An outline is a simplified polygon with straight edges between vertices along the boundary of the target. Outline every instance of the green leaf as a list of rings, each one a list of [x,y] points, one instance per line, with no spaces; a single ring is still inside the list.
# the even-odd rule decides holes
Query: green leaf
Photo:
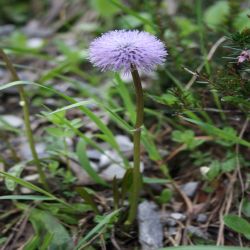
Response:
[[[79,250],[84,248],[81,248],[97,234],[101,232],[106,226],[112,222],[113,222],[114,219],[117,218],[118,214],[119,214],[120,210],[116,210],[111,213],[105,216],[103,216],[103,219],[91,230],[90,230],[84,238],[80,240],[76,247],[75,246],[74,250]]]
[[[185,144],[188,149],[193,149],[198,146],[204,142],[203,140],[195,140],[195,135],[193,131],[192,130],[188,130],[182,131],[176,130],[172,132],[172,139],[177,142]]]
[[[224,127],[223,126],[222,131],[226,133],[232,137],[237,137],[237,131],[231,127]],[[229,147],[234,145],[235,143],[234,141],[226,140],[224,140],[218,139],[217,142],[218,143],[224,146]]]
[[[224,217],[224,222],[226,226],[227,226],[238,233],[239,233],[243,234],[246,238],[250,239],[250,223],[246,220],[236,215],[227,215],[225,216]]]
[[[8,172],[10,174],[13,176],[18,177],[20,177],[21,174],[26,164],[27,163],[22,162],[18,164],[17,164],[9,169]],[[14,191],[16,186],[16,182],[10,179],[6,178],[5,180],[5,184],[8,190],[13,191]]]
[[[220,173],[221,167],[221,165],[219,161],[215,160],[214,161],[213,160],[211,164],[210,164],[208,173],[206,175],[207,179],[210,181],[214,180]]]
[[[54,137],[62,138],[67,137],[71,137],[73,135],[73,131],[68,130],[67,132],[65,129],[64,129],[56,127],[48,127],[44,129],[46,130],[46,132],[50,135]]]
[[[40,247],[38,248],[41,250],[45,250],[50,249],[50,246],[53,245],[54,233],[48,232],[47,232],[43,239],[43,241]]]
[[[92,0],[90,1],[92,6],[101,16],[108,17],[112,16],[117,13],[120,12],[120,8],[119,8],[113,4],[108,0]],[[121,2],[117,0],[116,0],[119,4]]]
[[[132,185],[133,177],[133,171],[130,167],[125,173],[122,179],[121,184],[121,203],[123,204],[124,201],[126,196]]]
[[[116,175],[113,179],[112,184],[113,198],[114,204],[114,208],[117,209],[119,208],[119,203],[121,195],[119,191],[119,187],[118,182],[116,178]]]
[[[162,103],[167,105],[170,106],[174,105],[174,104],[178,103],[178,98],[171,93],[169,92],[164,94],[160,97],[160,99]]]
[[[126,29],[133,29],[138,28],[138,27],[143,25],[144,23],[143,21],[132,15],[124,15],[119,18],[119,23],[121,27],[121,28]],[[146,19],[152,20],[151,19],[150,13],[143,12],[139,12],[140,16]]]
[[[86,145],[85,141],[81,139],[78,143],[77,145],[76,152],[77,155],[80,163],[82,167],[89,175],[95,182],[105,186],[109,186],[108,185],[98,174],[93,168],[90,163],[88,157],[86,153]]]
[[[3,243],[4,244],[7,239],[7,237],[0,237],[0,245],[1,247]]]
[[[161,156],[158,151],[151,134],[149,132],[146,128],[143,128],[142,131],[142,141],[145,148],[149,154],[150,159],[154,160],[156,161],[161,160]]]
[[[198,31],[198,26],[193,23],[189,18],[181,17],[175,17],[175,21],[180,31],[180,35],[181,37],[185,37],[193,33]]]
[[[213,29],[217,29],[221,27],[221,25],[223,25],[229,16],[230,12],[230,7],[228,1],[216,1],[215,4],[208,8],[205,12],[204,16],[204,20],[208,27],[209,27]]]
[[[161,193],[159,197],[158,198],[159,202],[162,204],[168,203],[170,201],[172,197],[172,191],[169,189],[165,188]]]
[[[152,23],[151,19],[144,18],[144,17],[137,13],[137,11],[135,11],[130,8],[129,8],[122,4],[117,0],[109,0],[112,4],[122,10],[123,12],[133,16],[136,17],[136,18],[144,23],[144,25],[148,25],[153,28],[155,28],[155,26],[153,22]]]
[[[221,170],[224,172],[229,172],[235,169],[236,169],[237,163],[236,164],[236,159],[235,157],[233,158],[227,159],[227,160],[221,163]]]
[[[246,29],[250,29],[250,21],[249,14],[250,16],[250,11],[249,9],[245,9],[247,10],[243,11],[240,13],[238,15],[234,20],[233,25],[236,30],[241,32]]]
[[[43,240],[39,243],[43,243],[49,244],[49,249],[53,250],[62,249],[70,249],[74,246],[72,240],[67,231],[62,225],[54,216],[47,212],[43,211],[39,209],[32,209],[32,211],[29,219],[30,219],[34,228],[36,232],[36,234],[40,235],[40,240]],[[53,237],[51,240],[51,236]]]
[[[157,178],[149,177],[143,177],[143,183],[150,184],[163,184],[163,185],[168,183],[170,181],[166,179]]]
[[[243,202],[242,211],[246,217],[250,218],[250,201],[249,201],[246,199],[244,199]]]
[[[23,248],[23,250],[34,250],[38,249],[39,243],[39,235],[34,235],[33,237],[28,240],[25,244]]]
[[[94,200],[94,196],[92,194],[88,193],[88,192],[85,188],[81,187],[77,187],[76,190],[80,196],[84,199],[86,203],[90,205],[95,213],[98,214],[99,214],[99,212],[96,204]]]

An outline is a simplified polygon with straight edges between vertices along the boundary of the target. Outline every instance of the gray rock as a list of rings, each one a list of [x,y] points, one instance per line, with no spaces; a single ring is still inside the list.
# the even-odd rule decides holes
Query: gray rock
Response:
[[[112,181],[114,178],[115,176],[118,179],[122,179],[126,171],[126,168],[122,167],[122,162],[120,165],[115,163],[112,164],[108,166],[108,167],[101,171],[100,175],[104,180],[108,181]],[[142,173],[144,169],[144,165],[142,162],[140,166],[140,170]],[[133,165],[132,161],[130,164]]]
[[[0,69],[0,77],[3,78],[6,73],[6,70],[1,68]]]
[[[30,38],[29,40],[28,38],[27,44],[29,48],[34,48],[32,49],[40,48],[43,44],[44,43],[43,39],[39,38]]]
[[[201,223],[205,223],[207,221],[208,217],[206,214],[198,214],[196,219],[197,221],[197,222]]]
[[[31,182],[39,179],[39,175],[37,174],[33,174],[31,175],[25,176],[23,179],[29,182]]]
[[[23,141],[25,142],[21,142],[20,149],[20,155],[23,160],[31,160],[33,159],[29,144],[27,141]],[[48,157],[48,153],[46,151],[46,144],[41,142],[40,143],[36,143],[35,147],[39,158],[41,158]]]
[[[139,241],[142,247],[141,249],[144,250],[156,250],[163,246],[163,226],[161,223],[160,219],[160,215],[156,210],[156,204],[152,202],[144,201],[139,205],[138,210],[138,217],[137,217],[139,225]]]
[[[10,34],[15,30],[15,26],[10,24],[6,24],[8,25],[4,25],[0,26],[0,36],[5,36]]]
[[[0,117],[2,118],[2,119],[13,127],[17,128],[22,127],[24,122],[23,119],[22,119],[19,117],[15,115],[4,115]]]
[[[34,192],[34,191],[25,187],[21,187],[20,190],[22,194],[30,194]]]
[[[23,29],[23,31],[27,36],[32,37],[44,38],[48,37],[52,35],[54,31],[51,27],[42,27],[38,21],[36,20],[31,20]]]
[[[108,181],[112,181],[114,178],[115,176],[118,179],[122,179],[126,171],[126,169],[117,164],[112,164],[109,166],[100,173],[100,176],[104,179]]]
[[[175,219],[171,218],[167,218],[165,221],[166,225],[170,227],[172,227],[176,225],[177,223]]]
[[[169,236],[173,236],[176,235],[177,231],[177,228],[172,226],[168,228],[168,234]]]
[[[101,154],[98,150],[92,149],[88,149],[90,150],[86,150],[88,151],[86,152],[89,159],[96,160],[100,160]]]
[[[78,164],[78,163],[74,161],[70,161],[70,167],[71,169],[74,173],[77,178],[77,184],[80,185],[87,185],[94,184],[94,182],[90,177],[87,172],[83,169],[83,167]],[[96,171],[98,172],[98,168],[99,169],[97,164],[93,162],[90,162],[91,167]]]
[[[109,165],[115,163],[113,162],[120,163],[122,162],[122,159],[115,151],[111,150],[106,150],[104,155],[103,153],[102,155],[101,155],[99,164],[101,168],[102,168]]]
[[[192,181],[194,182],[189,182],[181,186],[181,190],[189,197],[193,197],[195,194],[199,184],[199,182],[198,182]]]
[[[170,217],[178,221],[183,221],[187,218],[186,217],[184,214],[180,213],[172,213],[171,212]]]
[[[128,137],[124,135],[117,135],[115,138],[117,142],[120,147],[121,151],[125,153],[130,152],[132,153],[133,151],[133,144],[129,137]]]

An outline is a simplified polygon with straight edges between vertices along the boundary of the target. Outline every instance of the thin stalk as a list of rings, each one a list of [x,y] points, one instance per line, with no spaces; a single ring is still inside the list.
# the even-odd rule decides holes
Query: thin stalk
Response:
[[[139,193],[142,185],[142,180],[140,170],[140,146],[141,132],[141,128],[143,124],[143,108],[144,110],[143,92],[140,77],[138,72],[135,66],[131,64],[131,72],[133,79],[135,89],[136,97],[136,121],[135,128],[133,136],[134,150],[134,156],[133,177],[132,190],[130,202],[130,208],[127,222],[125,223],[130,226],[133,222],[136,216],[139,197]]]
[[[205,64],[205,68],[208,75],[210,75],[211,71],[211,70],[207,57],[207,52],[205,44],[204,33],[204,28],[202,18],[203,18],[202,7],[202,0],[196,0],[195,4],[196,10],[197,24],[198,22],[199,31],[200,41],[201,51],[203,55]]]
[[[35,144],[31,128],[30,119],[30,115],[27,98],[26,94],[22,85],[19,85],[18,88],[19,93],[21,102],[20,103],[22,107],[23,111],[24,121],[26,133],[33,159],[38,171],[40,181],[47,190],[48,190],[48,186],[46,182],[46,178],[39,160],[38,155],[35,148]],[[14,67],[8,57],[5,53],[3,49],[0,48],[0,55],[5,63],[6,63],[6,66],[10,72],[13,80],[16,81],[20,81],[20,79]]]

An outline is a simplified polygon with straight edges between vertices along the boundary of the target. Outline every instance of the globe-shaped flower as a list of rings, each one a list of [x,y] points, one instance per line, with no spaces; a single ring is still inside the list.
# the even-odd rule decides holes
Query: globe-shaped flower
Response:
[[[154,36],[146,32],[135,30],[116,30],[105,33],[101,36],[97,38],[90,44],[89,53],[89,58],[92,63],[103,71],[109,70],[114,71],[123,71],[127,74],[131,68],[131,67],[135,67],[141,70],[146,71],[150,71],[155,68],[155,66],[164,62],[167,55],[167,52],[163,43]]]

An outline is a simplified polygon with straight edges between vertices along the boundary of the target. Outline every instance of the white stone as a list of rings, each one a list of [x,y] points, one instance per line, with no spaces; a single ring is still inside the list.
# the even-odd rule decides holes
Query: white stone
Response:
[[[6,122],[12,126],[16,128],[22,127],[22,126],[24,122],[21,118],[15,115],[4,115],[0,117]]]
[[[32,38],[28,40],[27,43],[28,47],[31,48],[35,48],[33,49],[40,48],[43,44],[43,40],[40,38]]]
[[[184,214],[180,213],[172,213],[171,212],[170,217],[178,221],[183,221],[187,218],[186,217]]]

